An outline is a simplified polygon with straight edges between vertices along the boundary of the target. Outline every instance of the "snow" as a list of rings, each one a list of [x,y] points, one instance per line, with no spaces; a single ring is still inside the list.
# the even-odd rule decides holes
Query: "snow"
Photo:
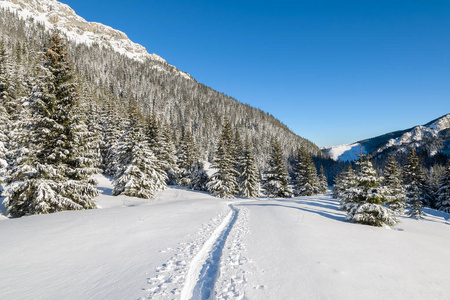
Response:
[[[97,199],[101,209],[81,211],[72,211],[0,221],[1,242],[0,247],[0,299],[189,299],[196,286],[203,285],[213,291],[215,299],[447,299],[449,294],[450,262],[447,255],[450,248],[450,215],[428,209],[422,221],[400,216],[401,223],[393,228],[373,227],[346,222],[344,212],[338,209],[339,203],[328,195],[279,199],[246,199],[224,200],[212,197],[207,193],[190,191],[184,188],[169,188],[159,193],[154,201],[111,195],[112,187],[110,178],[97,175],[98,186],[102,193]],[[202,272],[208,266],[214,273]]]
[[[362,145],[358,143],[353,143],[355,144],[346,144],[335,146],[322,148],[322,150],[330,156],[333,160],[338,161],[353,161],[358,160],[358,155],[360,155],[362,149],[362,154],[368,154]]]

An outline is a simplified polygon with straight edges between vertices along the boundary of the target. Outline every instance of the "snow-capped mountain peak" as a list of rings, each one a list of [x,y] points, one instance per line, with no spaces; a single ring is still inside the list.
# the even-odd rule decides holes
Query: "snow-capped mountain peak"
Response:
[[[357,160],[360,149],[372,156],[376,156],[385,153],[400,151],[406,151],[407,147],[412,146],[417,148],[424,147],[428,153],[432,156],[439,152],[450,153],[450,113],[443,116],[424,125],[420,125],[409,129],[393,132],[347,145],[342,145],[323,148],[321,150],[335,160],[350,161]]]
[[[29,20],[31,18],[37,23],[44,25],[47,30],[57,29],[63,33],[71,40],[77,43],[83,43],[89,45],[97,44],[102,47],[106,47],[141,62],[148,60],[157,61],[167,63],[163,58],[155,54],[151,54],[147,52],[146,48],[139,44],[133,42],[128,38],[126,34],[109,26],[95,22],[89,22],[77,15],[71,7],[55,0],[1,0],[0,7],[17,13],[20,18]],[[179,71],[180,75],[186,78],[193,79],[189,74]]]

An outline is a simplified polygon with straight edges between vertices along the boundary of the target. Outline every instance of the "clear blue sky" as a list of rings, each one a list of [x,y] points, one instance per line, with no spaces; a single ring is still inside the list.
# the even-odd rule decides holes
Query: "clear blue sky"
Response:
[[[296,133],[322,146],[342,144],[425,123],[450,112],[450,1],[422,0],[369,0],[339,1],[335,0],[283,1],[229,1],[113,0],[62,0],[88,21],[100,22],[125,32],[131,40],[145,46],[150,53],[156,53],[180,69],[191,74],[196,80],[246,103],[273,114]]]

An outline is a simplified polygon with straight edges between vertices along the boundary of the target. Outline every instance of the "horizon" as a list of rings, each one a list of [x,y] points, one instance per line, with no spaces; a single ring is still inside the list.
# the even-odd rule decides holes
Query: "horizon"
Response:
[[[450,87],[447,82],[450,77],[450,60],[447,52],[450,42],[446,29],[449,25],[450,3],[443,1],[395,1],[369,1],[362,3],[355,1],[336,3],[327,0],[311,2],[270,1],[262,3],[255,1],[237,1],[214,3],[199,0],[187,3],[179,1],[108,1],[62,0],[88,21],[102,23],[124,32],[132,41],[144,46],[149,53],[155,53],[179,69],[189,74],[199,82],[229,96],[273,115],[298,135],[311,141],[320,147],[348,144],[387,133],[425,124],[450,112]]]

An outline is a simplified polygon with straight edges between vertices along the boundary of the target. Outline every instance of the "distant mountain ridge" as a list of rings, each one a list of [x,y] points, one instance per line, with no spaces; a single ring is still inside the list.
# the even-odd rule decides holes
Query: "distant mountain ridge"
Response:
[[[322,148],[322,151],[336,161],[352,161],[357,160],[360,153],[367,154],[373,157],[380,156],[384,156],[390,153],[400,151],[405,151],[410,146],[426,151],[428,155],[433,156],[439,152],[446,154],[450,154],[450,113],[431,121],[424,125],[415,126],[408,129],[393,132],[356,142],[357,143]]]

